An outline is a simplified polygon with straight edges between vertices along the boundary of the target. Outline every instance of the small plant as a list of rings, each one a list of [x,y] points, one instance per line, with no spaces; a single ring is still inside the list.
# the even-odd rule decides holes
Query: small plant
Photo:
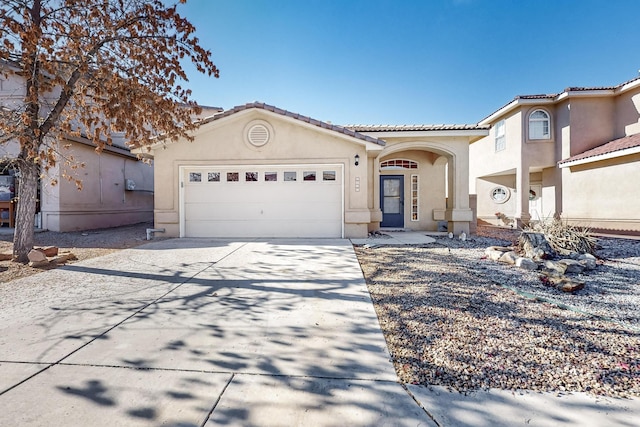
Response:
[[[567,255],[571,253],[587,253],[594,254],[596,247],[596,239],[590,235],[590,229],[569,225],[567,221],[563,221],[559,218],[555,218],[530,224],[524,228],[524,232],[542,233],[551,247],[558,253],[563,255]]]
[[[501,220],[504,224],[513,228],[514,224],[514,219],[507,217],[508,216],[503,213],[499,212],[496,212],[495,215],[497,218]]]

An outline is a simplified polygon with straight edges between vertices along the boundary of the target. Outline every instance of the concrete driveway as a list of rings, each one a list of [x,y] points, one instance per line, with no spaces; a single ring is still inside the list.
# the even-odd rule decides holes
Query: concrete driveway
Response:
[[[189,426],[222,425],[255,426],[436,425],[397,380],[364,280],[350,243],[344,240],[280,240],[239,242],[192,239],[175,239],[146,245],[0,285],[0,425],[129,426]]]

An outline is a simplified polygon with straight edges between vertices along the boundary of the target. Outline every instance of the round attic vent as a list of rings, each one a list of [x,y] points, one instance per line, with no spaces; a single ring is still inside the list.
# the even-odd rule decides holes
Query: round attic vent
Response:
[[[255,124],[249,128],[247,136],[250,143],[255,146],[258,147],[262,146],[269,142],[270,137],[270,133],[268,128],[261,124]]]

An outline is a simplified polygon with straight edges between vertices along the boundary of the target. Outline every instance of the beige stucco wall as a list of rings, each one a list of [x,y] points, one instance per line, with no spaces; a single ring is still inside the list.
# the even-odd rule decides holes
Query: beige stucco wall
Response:
[[[615,123],[615,133],[616,137],[622,137],[635,134],[640,133],[640,87],[638,89],[624,93],[618,96],[616,100]]]
[[[576,155],[603,144],[616,138],[615,129],[615,105],[613,97],[599,97],[595,98],[587,97],[575,97],[570,99],[570,127],[571,131],[570,156]]]
[[[640,154],[628,156],[566,168],[563,184],[564,205],[563,218],[579,224],[594,228],[600,228],[624,231],[640,231],[640,197],[637,197],[640,174]]]
[[[111,227],[148,221],[152,220],[153,204],[153,167],[131,157],[113,154],[107,151],[97,154],[93,147],[78,143],[72,143],[71,149],[64,155],[73,155],[76,164],[84,163],[86,167],[73,170],[63,162],[57,167],[50,171],[49,176],[42,181],[41,196],[42,228],[57,231],[68,231]],[[78,190],[75,184],[63,178],[61,174],[67,174],[82,181],[82,190]],[[134,191],[125,191],[125,179],[132,179],[136,185]],[[52,185],[52,179],[57,179],[57,185]]]
[[[272,164],[279,165],[312,163],[317,164],[341,164],[344,169],[344,227],[345,237],[361,237],[366,236],[371,218],[368,187],[370,176],[367,165],[366,143],[336,132],[326,131],[315,126],[259,109],[251,109],[203,125],[194,135],[195,140],[172,143],[154,150],[154,164],[156,169],[155,192],[155,226],[166,230],[165,235],[176,237],[180,235],[179,171],[181,166],[194,165],[237,165],[246,164],[261,165]],[[246,129],[255,119],[267,122],[273,131],[272,140],[262,147],[256,147],[245,141]],[[353,165],[356,153],[360,158],[359,166]],[[360,181],[359,189],[356,188],[356,178]]]
[[[497,118],[491,123],[492,127],[488,136],[472,143],[469,147],[469,156],[470,160],[469,169],[470,182],[469,183],[471,194],[479,194],[476,188],[476,178],[496,174],[504,174],[510,171],[515,171],[521,162],[522,156],[522,134],[523,130],[521,113],[519,110],[510,113],[509,115]],[[505,121],[505,127],[506,145],[505,149],[497,152],[495,150],[495,143],[496,131],[495,124],[504,119]]]
[[[495,214],[499,212],[504,214],[511,218],[515,217],[516,211],[516,174],[510,174],[508,175],[501,175],[484,177],[476,179],[477,212],[477,218],[485,222],[496,225],[502,224]],[[509,198],[503,203],[497,203],[491,199],[490,192],[498,186],[505,186],[509,191]]]

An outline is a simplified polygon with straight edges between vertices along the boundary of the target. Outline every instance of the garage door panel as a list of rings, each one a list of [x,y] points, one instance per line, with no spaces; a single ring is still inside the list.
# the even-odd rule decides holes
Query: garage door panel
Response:
[[[242,237],[254,237],[265,238],[280,237],[291,238],[310,237],[329,238],[340,236],[341,232],[341,225],[336,225],[334,221],[315,222],[312,229],[308,221],[294,221],[290,220],[274,221],[254,221],[250,222],[242,221],[227,221],[193,221],[189,222],[185,231],[186,236],[231,238]],[[308,236],[311,232],[314,236]]]
[[[290,202],[285,204],[273,203],[259,203],[217,202],[213,204],[207,203],[191,203],[186,205],[185,221],[191,221],[195,220],[202,221],[210,220],[214,221],[233,220],[239,221],[258,220],[276,221],[281,220],[296,220],[317,221],[322,220],[341,221],[341,212],[327,209],[325,203],[314,201],[302,201],[297,203]]]
[[[244,181],[245,171],[244,167],[184,169],[185,178],[183,211],[184,223],[184,235],[190,237],[342,237],[342,171],[338,165],[304,165],[295,167],[268,167],[246,169],[247,171],[258,172],[258,181],[250,182]],[[213,170],[220,172],[221,182],[189,182],[190,172],[195,172],[204,178]],[[226,171],[238,172],[240,181],[232,182],[225,182]],[[324,181],[322,172],[326,170],[335,171],[336,181]],[[303,181],[304,171],[316,171],[317,181]],[[298,181],[283,181],[285,171],[296,171]],[[277,172],[279,181],[264,181],[264,172]]]

